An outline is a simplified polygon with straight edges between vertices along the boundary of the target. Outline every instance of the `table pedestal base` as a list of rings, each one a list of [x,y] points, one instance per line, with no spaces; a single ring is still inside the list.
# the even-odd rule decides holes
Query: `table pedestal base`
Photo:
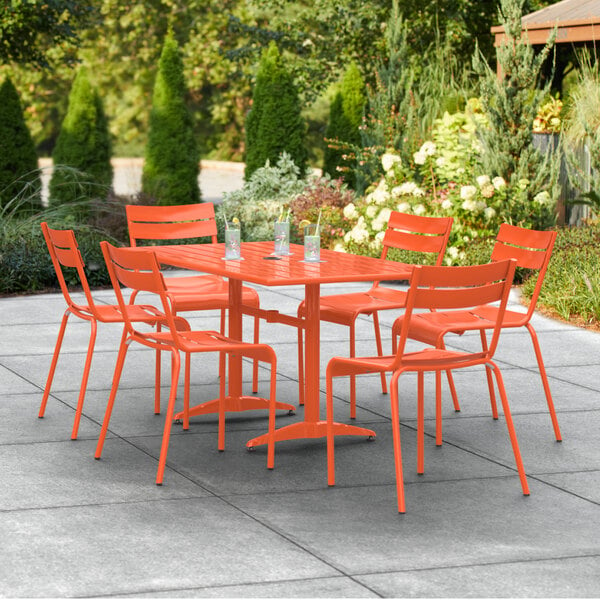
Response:
[[[257,409],[269,409],[269,400],[261,397],[251,396],[227,396],[224,402],[225,408],[225,412],[238,412]],[[219,414],[219,399],[214,399],[190,408],[189,413],[189,417],[209,414]],[[295,412],[296,408],[294,405],[276,401],[276,409],[284,410]],[[183,411],[175,414],[174,419],[183,419]]]
[[[326,437],[327,433],[327,421],[318,421],[316,422],[304,422],[294,423],[275,430],[275,442],[280,441],[307,438],[317,438]],[[343,435],[363,436],[375,439],[376,435],[375,431],[353,425],[345,424],[334,422],[333,427],[334,436]],[[252,448],[259,445],[267,444],[268,438],[268,434],[264,434],[248,441],[245,446]]]

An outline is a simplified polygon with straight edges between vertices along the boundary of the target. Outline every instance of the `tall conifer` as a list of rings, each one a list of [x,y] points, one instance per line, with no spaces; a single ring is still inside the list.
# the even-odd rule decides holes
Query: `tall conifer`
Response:
[[[200,157],[193,130],[192,116],[186,104],[186,87],[183,72],[183,65],[178,45],[171,31],[164,41],[153,93],[152,111],[150,115],[148,143],[146,149],[142,180],[142,189],[144,193],[155,198],[160,205],[173,205],[195,203],[200,200],[200,192],[198,182]]]
[[[50,183],[50,204],[55,205],[78,201],[85,199],[106,197],[112,185],[113,171],[110,160],[112,149],[107,119],[99,93],[92,85],[86,67],[81,67],[77,73],[71,89],[67,113],[63,121],[53,154],[54,171]]]
[[[301,105],[291,73],[286,69],[276,44],[272,41],[262,56],[253,93],[252,108],[246,117],[246,162],[245,177],[247,181],[255,170],[264,166],[268,159],[273,166],[283,151],[287,152],[300,170],[300,176],[305,174],[307,163],[307,151],[305,147],[305,124],[301,114]]]
[[[329,122],[325,134],[327,145],[324,156],[324,172],[335,178],[343,177],[351,187],[355,187],[355,174],[352,169],[354,161],[344,157],[353,156],[355,148],[360,144],[361,138],[360,130],[366,102],[365,87],[364,81],[356,64],[352,63],[345,72],[341,84],[340,90],[335,96],[330,108]]]
[[[4,206],[17,197],[23,199],[14,203],[15,209],[22,209],[39,206],[41,185],[37,162],[36,150],[29,131],[25,122],[19,96],[11,80],[7,77],[0,87],[0,154],[0,207]]]

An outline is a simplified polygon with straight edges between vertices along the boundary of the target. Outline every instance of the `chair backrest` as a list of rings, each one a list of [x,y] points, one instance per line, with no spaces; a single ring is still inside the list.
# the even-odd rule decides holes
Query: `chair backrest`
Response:
[[[82,312],[90,312],[97,316],[94,302],[85,272],[85,265],[73,230],[59,230],[50,228],[46,222],[42,222],[41,227],[61,290],[69,308],[80,317]],[[63,268],[73,268],[76,272],[88,304],[84,306],[77,304],[71,297]]]
[[[537,302],[552,253],[557,235],[557,231],[542,231],[523,228],[508,224],[501,224],[491,256],[491,261],[498,261],[508,259],[516,259],[518,267],[538,270],[537,280],[527,313],[527,319],[531,318]]]
[[[126,213],[131,246],[136,247],[138,240],[178,240],[195,238],[210,237],[214,244],[217,240],[217,228],[213,203],[208,202],[204,203],[174,206],[150,206],[126,205]]]
[[[113,288],[128,332],[139,339],[146,339],[147,335],[135,328],[128,311],[129,304],[124,301],[121,285],[135,292],[149,292],[159,296],[166,319],[166,324],[176,338],[176,331],[175,320],[160,267],[154,252],[150,249],[144,250],[129,248],[118,248],[105,241],[100,243]]]
[[[495,324],[487,350],[481,355],[491,359],[495,351],[516,267],[515,258],[480,265],[459,267],[418,265],[414,267],[408,292],[405,312],[402,324],[396,362],[400,362],[409,334],[411,317],[415,309],[442,310],[449,314],[448,322],[451,322],[452,310],[462,312],[480,305],[499,301],[499,306]]]
[[[441,265],[453,223],[453,217],[435,217],[414,215],[393,211],[390,216],[383,240],[382,258],[386,258],[390,248],[426,253],[437,254],[436,265]]]

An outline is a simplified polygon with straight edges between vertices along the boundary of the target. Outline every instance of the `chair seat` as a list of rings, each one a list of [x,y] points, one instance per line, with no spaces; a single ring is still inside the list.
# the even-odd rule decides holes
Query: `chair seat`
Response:
[[[483,352],[478,353],[454,351],[445,349],[427,348],[419,351],[404,354],[398,369],[409,370],[438,370],[442,364],[446,370],[451,364],[453,368],[457,368],[480,364],[485,361],[487,354]],[[396,355],[376,356],[355,358],[337,357],[331,360],[336,366],[332,366],[331,375],[335,377],[354,374],[360,374],[391,371]]]
[[[506,310],[502,322],[502,327],[523,327],[528,321],[528,315],[524,312],[518,312]],[[485,319],[494,320],[496,317],[498,310],[497,306],[489,305],[484,305],[474,308],[472,312]]]
[[[320,297],[320,320],[350,326],[359,314],[369,314],[381,310],[399,309],[404,308],[406,300],[406,292],[382,287],[378,287],[366,292],[361,292]],[[299,314],[304,314],[304,302],[299,307]]]
[[[179,312],[227,308],[229,300],[229,282],[218,276],[204,275],[203,276],[181,277],[169,277],[165,278],[167,290],[172,296],[175,311]],[[242,303],[255,307],[259,307],[259,297],[256,290],[246,286],[242,286]]]
[[[155,307],[151,305],[129,305],[127,308],[131,320],[135,322],[142,322],[154,324],[158,321],[165,321],[165,315]],[[123,323],[123,315],[118,305],[102,305],[98,304],[93,307],[99,321],[107,323]],[[88,305],[77,305],[77,308],[81,314],[76,315],[95,318],[93,312]]]

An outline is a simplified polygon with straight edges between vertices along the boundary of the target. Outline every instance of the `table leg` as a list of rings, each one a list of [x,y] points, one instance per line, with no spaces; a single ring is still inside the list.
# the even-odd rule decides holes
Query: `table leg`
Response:
[[[320,419],[320,284],[306,284],[305,289],[305,391],[304,421],[285,426],[275,431],[275,441],[305,438],[318,438],[326,436],[327,422]],[[365,428],[339,423],[334,423],[334,435],[354,435],[370,437],[375,437],[375,432]],[[267,443],[267,433],[247,441],[246,445],[250,448]]]
[[[225,412],[237,412],[256,409],[269,409],[269,399],[255,396],[242,396],[242,357],[238,354],[229,354],[228,381],[228,395],[225,399]],[[242,280],[229,279],[229,338],[242,340]],[[206,414],[217,414],[219,410],[219,398],[191,407],[189,413],[190,417]],[[278,401],[275,408],[290,411],[296,411],[296,406]],[[175,419],[183,419],[183,412],[175,414]]]

